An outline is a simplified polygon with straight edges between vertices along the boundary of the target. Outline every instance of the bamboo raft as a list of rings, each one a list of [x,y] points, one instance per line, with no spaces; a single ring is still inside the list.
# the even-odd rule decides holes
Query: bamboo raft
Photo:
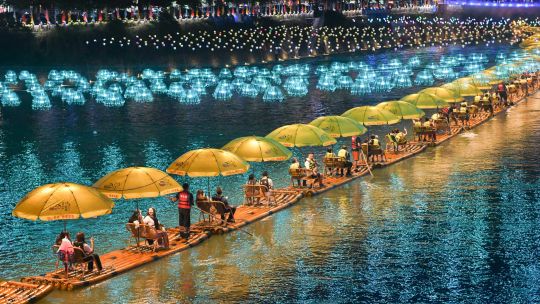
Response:
[[[188,242],[178,238],[179,228],[166,229],[170,240],[170,249],[154,252],[142,243],[137,246],[131,246],[101,255],[103,270],[99,273],[95,272],[83,274],[79,271],[70,271],[67,278],[63,269],[58,269],[45,275],[25,277],[20,282],[5,282],[0,284],[0,304],[7,303],[29,303],[45,296],[54,288],[68,290],[89,286],[116,276],[127,271],[193,247],[207,239],[212,235],[235,231],[249,224],[260,220],[296,203],[303,197],[315,195],[325,192],[368,174],[371,168],[366,165],[354,169],[352,176],[348,177],[325,176],[325,188],[296,188],[291,186],[275,190],[275,200],[271,205],[255,206],[242,205],[238,207],[235,216],[236,223],[217,224],[201,221],[192,225],[191,234]],[[452,138],[463,131],[463,126],[452,125],[450,134],[439,135],[434,143],[424,142],[411,142],[397,152],[386,151],[386,161],[370,163],[371,167],[385,167],[403,160],[422,152],[430,145],[438,145]],[[497,109],[492,117],[489,113],[482,112],[471,119],[469,130],[487,121],[505,109]]]
[[[10,281],[0,282],[0,304],[25,303],[32,303],[42,298],[52,291],[54,287],[51,285],[38,285],[18,282]]]

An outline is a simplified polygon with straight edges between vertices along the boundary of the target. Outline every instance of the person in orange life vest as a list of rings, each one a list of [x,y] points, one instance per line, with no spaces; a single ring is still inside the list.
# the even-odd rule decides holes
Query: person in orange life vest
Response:
[[[191,207],[194,203],[193,194],[189,190],[189,184],[185,183],[181,186],[183,187],[183,191],[178,193],[175,197],[169,198],[173,201],[178,202],[179,220],[180,232],[179,236],[185,239],[189,239],[190,219],[190,215]]]

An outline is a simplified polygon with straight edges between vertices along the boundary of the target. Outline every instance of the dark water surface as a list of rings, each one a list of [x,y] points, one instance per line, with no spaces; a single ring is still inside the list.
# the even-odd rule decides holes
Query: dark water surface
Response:
[[[97,302],[160,302],[224,300],[239,301],[347,301],[351,300],[397,302],[415,301],[520,302],[540,301],[537,283],[540,276],[538,257],[538,156],[540,100],[532,99],[526,103],[469,134],[403,163],[377,172],[375,178],[367,178],[302,203],[247,228],[255,237],[240,233],[215,237],[196,248],[138,269],[96,286],[71,293],[56,292],[45,301],[70,303],[76,300]],[[128,103],[123,107],[111,109],[90,101],[85,106],[64,106],[56,102],[49,111],[32,111],[28,99],[19,108],[2,108],[0,124],[0,223],[0,278],[14,279],[51,270],[55,262],[49,247],[63,223],[31,222],[11,217],[11,210],[25,193],[44,183],[66,181],[90,184],[112,170],[133,165],[153,166],[162,169],[184,152],[198,147],[219,147],[238,136],[263,135],[284,124],[309,121],[321,115],[340,114],[352,107],[400,97],[420,89],[416,87],[362,98],[339,92],[330,94],[314,91],[304,98],[290,99],[281,104],[270,104],[257,100],[238,99],[230,102],[204,102],[196,106],[184,106],[167,99],[146,104]],[[99,253],[126,246],[129,238],[124,225],[135,202],[119,201],[112,215],[94,219],[68,222],[68,230],[84,232],[95,237]],[[155,206],[166,227],[176,225],[177,210],[166,199],[140,200],[141,207]],[[213,179],[213,185],[223,185],[234,203],[241,202],[240,186],[246,175]],[[446,53],[485,52],[492,58],[503,49],[429,49],[418,54],[425,60],[434,60]],[[254,165],[258,173],[267,168],[279,186],[287,185],[286,163]],[[397,54],[405,59],[412,53],[383,53],[361,59],[367,61],[393,58]],[[204,187],[205,181],[193,180],[194,188]],[[370,129],[380,133],[384,128],[375,127]]]
[[[397,303],[416,302],[517,303],[532,303],[540,301],[540,261],[539,162],[538,149],[540,121],[540,94],[517,107],[476,129],[404,162],[375,172],[373,179],[366,177],[320,196],[304,200],[300,203],[246,228],[254,237],[239,232],[215,237],[190,250],[145,266],[93,287],[70,292],[55,292],[45,299],[44,303],[99,302],[127,303],[132,302],[155,303],[192,302],[323,302]]]

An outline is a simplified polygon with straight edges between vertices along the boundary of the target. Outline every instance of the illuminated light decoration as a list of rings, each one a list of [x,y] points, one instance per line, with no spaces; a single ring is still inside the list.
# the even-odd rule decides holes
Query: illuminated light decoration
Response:
[[[255,76],[251,83],[260,93],[267,91],[266,90],[270,85],[269,81],[264,77],[262,76]]]
[[[82,77],[76,82],[76,84],[75,85],[79,91],[84,92],[89,92],[91,88],[90,84],[89,83],[86,78]]]
[[[336,87],[335,81],[335,77],[329,74],[328,75],[329,71],[327,74],[321,75],[318,81],[316,88],[322,91],[326,91],[331,92],[335,91]]]
[[[483,73],[478,73],[473,75],[472,76],[472,80],[473,84],[478,87],[491,87],[490,83],[489,85],[490,80],[488,76]]]
[[[445,66],[443,67],[441,67],[433,73],[436,79],[448,80],[453,79],[458,77],[452,68],[453,67]]]
[[[485,68],[482,63],[476,62],[472,62],[474,63],[467,64],[464,68],[466,73],[469,74],[474,74],[479,72],[485,69]]]
[[[5,82],[8,84],[16,84],[18,81],[17,73],[11,70],[8,70],[5,74]]]
[[[191,78],[189,79],[194,79],[200,77],[202,75],[202,71],[199,69],[191,69],[187,71],[187,75]]]
[[[19,80],[23,81],[27,79],[31,75],[29,71],[25,70],[24,70],[19,73]]]
[[[496,66],[494,74],[498,79],[506,79],[510,77],[510,74],[506,66]]]
[[[398,76],[394,78],[395,80],[393,86],[395,88],[403,88],[410,87],[412,86],[412,82],[410,76],[405,73],[397,75]]]
[[[361,80],[362,79],[357,79],[353,84],[351,87],[350,91],[352,95],[356,95],[359,96],[368,94],[372,93],[372,90],[370,85],[369,82]]]
[[[63,81],[63,77],[62,73],[58,72],[59,71],[52,69],[48,74],[48,80],[55,82],[59,82]]]
[[[357,70],[357,64],[354,62],[352,61],[347,64],[348,71],[353,71]]]
[[[217,85],[212,95],[216,100],[223,100],[221,101],[229,100],[231,99],[233,94],[232,91],[231,85],[227,81],[223,81]]]
[[[105,82],[113,79],[114,73],[106,69],[100,69],[96,74],[96,79],[100,81]]]
[[[235,78],[231,83],[232,89],[239,93],[244,85],[245,85],[245,82],[240,78]]]
[[[272,74],[270,70],[266,68],[261,68],[259,71],[258,76],[266,77],[270,77]]]
[[[172,70],[169,76],[169,78],[171,81],[175,81],[181,79],[182,75],[181,71],[180,71],[176,69],[175,69],[173,70]]]
[[[37,92],[33,94],[32,93],[33,98],[32,103],[32,109],[37,110],[41,110],[50,109],[52,106],[49,98],[47,94],[43,91],[41,92]]]
[[[388,64],[388,65],[390,69],[398,69],[402,67],[403,65],[399,59],[395,58],[393,60],[392,58]]]
[[[425,66],[426,69],[429,69],[433,71],[438,69],[439,67],[436,63],[432,62]]]
[[[250,72],[248,68],[243,66],[240,66],[235,69],[233,74],[234,74],[235,77],[245,79],[250,77]]]
[[[278,64],[274,66],[273,65],[272,72],[273,72],[277,74],[282,74],[283,69],[284,69],[282,65]]]
[[[489,59],[483,54],[474,53],[469,56],[469,61],[476,62],[480,62],[484,63],[489,61]]]
[[[344,63],[340,62],[332,62],[330,66],[330,71],[334,71],[339,73],[337,74],[348,72],[348,65]]]
[[[200,102],[200,97],[197,93],[197,92],[191,89],[187,90],[186,90],[185,94],[179,98],[179,102],[181,103],[188,104],[199,104]]]
[[[393,88],[393,83],[385,77],[381,76],[379,77],[377,77],[377,78],[373,84],[373,92],[387,92],[392,90]]]
[[[336,83],[336,87],[339,89],[348,89],[352,87],[353,81],[351,77],[347,75],[343,75],[339,77]]]
[[[497,64],[502,64],[507,63],[507,58],[506,54],[502,53],[498,53],[496,56],[496,60]]]
[[[96,101],[108,107],[120,107],[124,105],[125,104],[125,100],[121,94],[115,91],[111,91],[103,90],[105,91],[101,92],[99,96],[97,96]]]
[[[3,92],[1,101],[3,106],[10,107],[14,107],[19,106],[21,102],[17,94],[14,92],[10,90],[6,89],[4,89],[4,92]]]
[[[276,85],[280,85],[282,82],[281,78],[279,74],[275,73],[272,72],[272,73],[269,79],[270,79],[271,82]]]
[[[232,72],[227,68],[222,68],[219,73],[218,78],[221,79],[232,79],[233,77]]]
[[[167,95],[172,98],[178,99],[185,94],[185,91],[181,83],[177,82],[172,82],[174,83],[171,83],[167,92]]]
[[[108,87],[108,91],[110,91],[118,93],[122,95],[123,93],[123,89],[119,83],[113,83]]]
[[[356,70],[360,71],[368,69],[370,69],[370,66],[363,62],[360,62],[356,64]]]
[[[167,87],[162,79],[154,79],[156,80],[152,80],[150,86],[150,90],[155,94],[163,94],[167,93],[168,90]]]
[[[257,97],[258,93],[259,93],[256,87],[253,85],[249,83],[244,83],[240,90],[240,95],[244,97],[248,97],[253,98]]]
[[[416,73],[416,77],[414,80],[414,84],[419,85],[425,86],[426,85],[431,85],[435,82],[435,78],[433,76],[433,72],[427,69],[422,71],[420,71],[417,75]]]
[[[306,79],[302,77],[295,76],[287,78],[283,86],[287,93],[287,95],[292,96],[299,97],[307,95],[308,91],[307,83],[307,79]]]
[[[141,79],[150,80],[155,78],[155,73],[152,69],[146,68],[148,69],[144,69],[141,76],[143,78]]]
[[[206,87],[203,82],[193,82],[195,83],[191,84],[191,90],[195,91],[199,96],[203,96],[207,94]]]
[[[408,59],[410,60],[407,61],[407,65],[411,68],[419,67],[421,65],[421,61],[419,57],[418,56],[414,56]]]
[[[329,70],[327,66],[326,66],[321,65],[316,68],[315,73],[317,75],[321,75],[326,74]]]
[[[215,85],[216,83],[217,85],[217,80],[218,80],[216,76],[211,70],[212,69],[203,69],[200,74],[199,78],[204,82],[206,87]]]
[[[269,86],[266,90],[263,95],[263,101],[268,102],[281,102],[284,100],[284,96],[282,91],[276,86]]]
[[[44,84],[43,83],[43,88],[47,91],[51,91],[56,87],[61,85],[57,82],[53,80],[46,80]]]
[[[61,97],[62,101],[69,105],[84,105],[85,103],[85,99],[82,93],[82,92],[75,90],[71,88],[65,88],[62,93]]]
[[[129,75],[130,74],[123,72],[125,73],[120,73],[118,79],[119,82],[126,84],[130,79],[131,78],[135,78]]]
[[[63,89],[60,85],[55,87],[52,90],[51,95],[54,97],[61,97],[63,92]]]

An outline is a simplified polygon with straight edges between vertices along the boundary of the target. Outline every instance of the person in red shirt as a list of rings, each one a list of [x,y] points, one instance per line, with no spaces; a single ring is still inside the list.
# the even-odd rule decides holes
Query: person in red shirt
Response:
[[[194,202],[193,194],[189,190],[189,184],[185,183],[181,186],[183,187],[183,191],[179,192],[175,197],[169,198],[173,201],[178,202],[179,218],[179,225],[180,231],[179,236],[187,240],[189,238],[190,220],[190,216],[191,206],[193,206]]]

